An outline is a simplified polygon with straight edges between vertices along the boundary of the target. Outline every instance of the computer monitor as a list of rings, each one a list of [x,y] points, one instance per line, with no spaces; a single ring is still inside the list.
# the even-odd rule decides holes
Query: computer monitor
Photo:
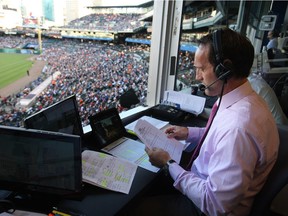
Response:
[[[70,134],[78,135],[82,137],[83,133],[83,129],[81,121],[79,114],[78,107],[75,94],[69,97],[48,107],[43,109],[36,113],[28,117],[24,121],[24,125],[26,128],[43,130],[59,132]]]
[[[80,194],[82,187],[82,172],[81,149],[81,140],[80,136],[59,133],[16,127],[0,126],[0,190],[7,190],[21,193],[37,194],[41,193],[55,195],[65,195]]]

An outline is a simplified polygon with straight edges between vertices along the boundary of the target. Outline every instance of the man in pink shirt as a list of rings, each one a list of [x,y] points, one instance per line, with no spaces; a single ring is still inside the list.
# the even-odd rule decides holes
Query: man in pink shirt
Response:
[[[199,40],[199,47],[195,54],[194,66],[196,70],[196,78],[204,84],[205,93],[210,96],[218,96],[217,105],[217,112],[209,129],[194,127],[183,127],[173,126],[165,130],[168,137],[186,141],[186,148],[192,143],[198,143],[205,132],[206,133],[199,152],[194,154],[195,160],[192,161],[192,166],[188,168],[182,167],[172,160],[169,154],[164,150],[155,148],[151,149],[146,148],[151,163],[156,166],[166,168],[173,180],[173,186],[177,189],[177,193],[146,197],[134,208],[133,213],[139,215],[204,215],[249,215],[255,195],[261,190],[277,158],[279,141],[278,133],[275,121],[266,103],[252,88],[247,79],[254,60],[254,48],[248,39],[236,32],[229,29],[223,29],[207,35]]]

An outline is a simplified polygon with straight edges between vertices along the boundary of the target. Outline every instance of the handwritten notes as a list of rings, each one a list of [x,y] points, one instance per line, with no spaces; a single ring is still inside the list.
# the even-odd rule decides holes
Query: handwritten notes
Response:
[[[107,154],[95,151],[86,150],[82,152],[82,171],[83,181],[100,187],[114,191],[121,192],[127,194],[129,193],[135,174],[137,169],[137,165],[121,158],[117,158]]]
[[[182,153],[184,146],[183,144],[175,139],[171,139],[167,138],[167,135],[162,131],[158,129],[154,126],[145,120],[139,119],[134,129],[137,135],[144,144],[149,148],[157,147],[167,151],[174,160],[179,163],[181,158]]]

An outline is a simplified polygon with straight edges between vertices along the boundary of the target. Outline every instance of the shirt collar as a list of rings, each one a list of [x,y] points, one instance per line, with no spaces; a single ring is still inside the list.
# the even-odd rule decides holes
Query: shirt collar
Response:
[[[230,92],[222,96],[222,100],[220,105],[219,110],[220,111],[229,107],[238,101],[249,95],[253,92],[253,90],[249,82],[250,81],[246,81],[246,82]],[[217,103],[218,105],[220,97],[218,98]]]

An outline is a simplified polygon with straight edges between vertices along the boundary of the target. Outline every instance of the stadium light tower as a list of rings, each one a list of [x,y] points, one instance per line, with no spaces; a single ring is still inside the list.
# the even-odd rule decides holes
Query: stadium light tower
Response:
[[[39,15],[37,18],[38,30],[38,37],[39,49],[40,55],[42,52],[42,43],[41,32],[41,28],[39,19]]]

